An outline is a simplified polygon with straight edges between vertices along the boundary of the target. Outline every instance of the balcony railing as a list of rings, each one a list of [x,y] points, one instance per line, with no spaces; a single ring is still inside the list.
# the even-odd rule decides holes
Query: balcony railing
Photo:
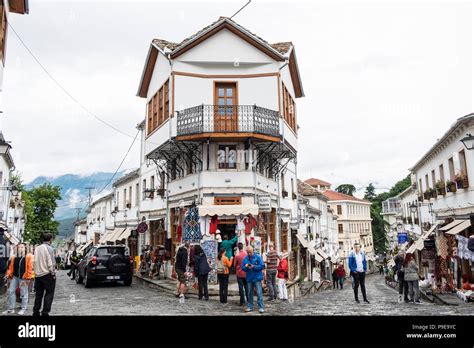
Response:
[[[277,111],[268,109],[254,105],[237,105],[229,106],[207,105],[201,105],[189,108],[177,112],[177,136],[205,133],[215,133],[219,132],[224,133],[256,133],[273,136],[279,136],[279,115]]]

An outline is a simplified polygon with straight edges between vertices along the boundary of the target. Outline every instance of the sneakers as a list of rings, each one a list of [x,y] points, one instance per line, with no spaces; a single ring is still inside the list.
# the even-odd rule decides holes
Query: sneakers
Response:
[[[358,303],[359,303],[361,302],[357,299],[354,300]]]
[[[1,313],[5,315],[10,314],[14,314],[15,313],[14,309],[12,310],[6,310]]]
[[[250,312],[253,310],[247,307],[245,310],[245,312]]]
[[[366,299],[364,299],[364,302],[368,304],[370,304],[370,302]]]
[[[262,308],[260,308],[259,311],[260,314],[264,313],[264,309]]]
[[[21,309],[18,313],[18,315],[25,315],[27,310],[25,309]]]
[[[420,300],[418,300],[413,302],[416,304],[420,304],[424,303]]]

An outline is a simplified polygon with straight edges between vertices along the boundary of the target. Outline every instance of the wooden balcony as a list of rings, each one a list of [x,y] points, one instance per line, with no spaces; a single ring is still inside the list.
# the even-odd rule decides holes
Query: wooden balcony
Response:
[[[177,112],[177,135],[176,140],[195,140],[207,138],[212,138],[215,140],[224,139],[229,140],[233,139],[252,138],[265,141],[280,141],[280,117],[279,112],[254,105],[233,105],[229,106],[209,105],[201,105],[189,108]]]

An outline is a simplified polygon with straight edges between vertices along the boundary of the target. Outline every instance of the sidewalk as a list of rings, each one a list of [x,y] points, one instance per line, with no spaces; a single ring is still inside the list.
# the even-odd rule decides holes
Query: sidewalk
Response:
[[[444,305],[455,306],[463,305],[468,306],[474,306],[472,303],[468,303],[463,301],[454,294],[452,293],[441,294],[433,293],[430,289],[424,288],[420,288],[420,294],[423,299],[433,303]],[[386,282],[386,285],[398,291],[398,284],[394,282]]]
[[[141,275],[135,274],[134,277],[134,283],[147,287],[164,291],[172,294],[176,293],[177,284],[178,284],[177,280],[171,279],[159,279],[161,280],[153,279],[153,280],[147,277],[142,277]],[[238,285],[235,279],[235,275],[231,275],[229,280],[228,293],[229,298],[235,297],[239,297]],[[218,284],[208,284],[208,291],[210,299],[219,299],[219,288]],[[194,298],[198,298],[198,289],[189,288],[186,294],[189,297]]]

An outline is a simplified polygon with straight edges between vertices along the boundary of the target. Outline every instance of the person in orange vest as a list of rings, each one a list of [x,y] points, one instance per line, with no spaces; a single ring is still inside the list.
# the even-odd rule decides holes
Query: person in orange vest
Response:
[[[17,245],[17,255],[12,255],[10,263],[5,277],[9,280],[7,310],[2,313],[5,314],[14,314],[16,301],[16,289],[20,287],[21,308],[17,315],[24,315],[27,311],[29,288],[29,283],[33,277],[33,255],[30,253],[26,253],[26,249],[25,244],[22,243]]]

